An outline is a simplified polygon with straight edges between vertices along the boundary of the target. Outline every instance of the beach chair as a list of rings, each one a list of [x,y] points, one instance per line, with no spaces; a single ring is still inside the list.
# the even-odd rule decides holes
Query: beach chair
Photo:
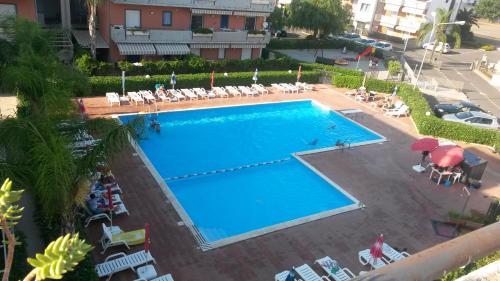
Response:
[[[106,250],[110,247],[116,246],[123,245],[130,249],[130,246],[144,243],[145,237],[145,230],[141,229],[130,231],[125,232],[118,226],[113,226],[109,227],[102,223],[102,228],[103,232],[102,236],[100,240],[102,248],[101,254],[104,254]]]
[[[328,256],[325,257],[317,260],[314,262],[316,263],[322,267],[324,271],[336,281],[346,281],[350,280],[355,277],[356,277],[354,273],[353,273],[347,268],[340,268],[340,267],[336,261],[332,259]],[[334,264],[337,263],[338,269],[334,272],[332,269],[332,265]]]
[[[194,93],[198,95],[199,97],[203,99],[206,98],[208,99],[209,97],[205,89],[201,88],[193,88]]]
[[[213,90],[216,95],[220,97],[223,97],[228,98],[229,96],[229,95],[224,88],[220,87],[213,87]]]
[[[406,105],[404,104],[398,109],[387,110],[385,113],[387,115],[398,117],[401,117],[402,115],[406,116],[408,115],[409,107]]]
[[[249,96],[253,96],[258,95],[258,92],[246,86],[238,86],[239,91],[241,91],[244,95]]]
[[[303,91],[314,90],[313,86],[304,82],[296,82],[295,85],[296,86],[300,88],[302,88]]]
[[[394,110],[398,110],[402,106],[405,104],[401,101],[397,101],[394,103],[394,107],[392,108],[382,108],[383,111]]]
[[[358,91],[356,89],[352,89],[350,90],[345,92],[344,94],[348,96],[352,96],[356,95]]]
[[[144,99],[136,92],[127,92],[128,95],[132,102],[133,101],[137,106],[139,102],[140,103],[144,104]]]
[[[239,92],[237,88],[233,86],[226,86],[225,88],[229,93],[230,94],[233,96],[241,96],[241,92]]]
[[[306,281],[322,281],[327,280],[325,281],[329,281],[331,280],[327,277],[318,275],[308,264],[305,264],[294,268],[295,272],[300,276],[301,280]]]
[[[253,83],[252,88],[257,91],[262,95],[265,94],[269,94],[269,91],[261,84],[254,84]]]
[[[159,99],[160,99],[163,104],[166,101],[171,102],[172,100],[171,98],[166,96],[165,91],[158,90],[157,92],[156,90],[156,94],[158,98]]]
[[[121,105],[119,95],[117,93],[113,92],[107,92],[106,95],[108,103],[110,103],[110,107],[111,105],[112,107],[113,103],[117,103],[119,106]]]
[[[217,96],[214,91],[210,91],[210,90],[206,92],[207,94],[209,99],[212,98],[216,98]]]
[[[151,103],[155,102],[156,100],[156,98],[154,96],[151,91],[147,90],[142,90],[138,92],[146,102]]]
[[[292,92],[287,88],[286,88],[279,84],[273,83],[272,82],[271,86],[276,89],[284,93]]]
[[[146,253],[144,250],[128,255],[122,252],[112,255],[107,257],[104,262],[96,265],[95,269],[99,278],[107,277],[106,280],[110,280],[113,274],[129,269],[135,271],[136,268],[147,263],[151,262],[156,263],[155,259],[152,257],[151,252]]]
[[[382,252],[385,257],[387,257],[390,262],[393,262],[398,261],[410,256],[410,254],[404,251],[399,252],[386,243],[383,243]]]
[[[358,258],[361,264],[364,265],[370,265],[372,268],[377,269],[389,264],[389,261],[382,257],[378,259],[374,259],[371,255],[370,253],[370,249],[365,249],[367,250],[363,250],[358,253]]]
[[[299,92],[299,88],[291,84],[287,83],[280,83],[281,86],[288,89],[290,93],[295,93],[293,92],[297,93]]]
[[[171,94],[174,99],[178,101],[185,100],[186,98],[182,93],[177,90],[173,89],[167,91]]]
[[[287,270],[282,272],[281,272],[275,275],[275,281],[285,281],[288,276],[289,276],[290,272],[291,271]],[[299,281],[296,279],[295,277],[295,281]]]
[[[182,94],[186,96],[189,100],[198,99],[198,96],[189,89],[181,89]]]
[[[174,281],[174,280],[171,274],[168,274],[152,279],[147,280],[142,278],[140,278],[133,281]]]

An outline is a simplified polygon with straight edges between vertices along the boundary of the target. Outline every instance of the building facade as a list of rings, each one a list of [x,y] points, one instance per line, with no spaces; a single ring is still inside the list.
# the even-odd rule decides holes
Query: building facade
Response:
[[[425,23],[433,21],[432,12],[439,8],[449,10],[453,10],[451,21],[456,17],[459,5],[455,0],[431,0],[427,1],[417,0],[356,0],[353,6],[353,24],[357,32],[366,33],[375,32],[403,39],[409,39],[417,37],[417,33],[421,26]]]
[[[0,0],[0,18],[7,16],[17,16],[25,18],[30,20],[37,21],[37,13],[36,2],[33,0]]]

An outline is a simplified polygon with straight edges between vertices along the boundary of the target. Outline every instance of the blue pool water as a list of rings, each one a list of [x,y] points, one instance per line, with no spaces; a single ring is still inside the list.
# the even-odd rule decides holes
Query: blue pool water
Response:
[[[326,109],[312,101],[301,101],[256,105],[160,113],[157,118],[161,125],[161,134],[149,132],[146,138],[140,142],[140,146],[206,241],[212,242],[353,204],[353,200],[298,161],[291,154],[297,152],[334,146],[337,140],[353,144],[361,142],[382,140],[382,137],[332,111]],[[236,168],[245,165],[270,162],[274,160],[283,160],[276,163],[203,176],[198,176],[181,179],[171,179],[181,176],[219,170]],[[121,122],[127,122],[133,115],[120,116]]]

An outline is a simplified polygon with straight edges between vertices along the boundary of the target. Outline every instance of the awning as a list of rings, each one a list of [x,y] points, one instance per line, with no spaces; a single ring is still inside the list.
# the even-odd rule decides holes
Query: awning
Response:
[[[266,45],[264,44],[231,44],[231,48],[265,48]]]
[[[203,48],[228,48],[231,46],[228,44],[212,44],[208,43],[210,44],[190,44],[190,48],[196,48],[194,49]]]
[[[270,15],[270,13],[259,12],[245,11],[236,11],[235,10],[234,15],[242,16],[253,17],[261,16],[266,17]]]
[[[192,9],[192,14],[204,14],[221,15],[231,15],[232,13],[232,11],[223,10],[219,10],[201,9]]]
[[[158,55],[181,55],[188,54],[191,52],[190,51],[189,47],[185,44],[154,44],[155,47]]]
[[[153,44],[133,43],[117,43],[118,48],[121,55],[154,55],[156,54],[156,50]]]
[[[79,45],[84,48],[90,48],[90,36],[88,30],[72,30],[72,33],[76,40]],[[97,31],[96,36],[96,48],[101,48],[105,49],[109,48],[109,46],[105,41],[101,35],[99,31]]]

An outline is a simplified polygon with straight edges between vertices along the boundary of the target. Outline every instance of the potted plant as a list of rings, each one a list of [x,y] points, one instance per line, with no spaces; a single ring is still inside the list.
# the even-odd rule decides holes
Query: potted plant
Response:
[[[197,28],[192,30],[193,34],[193,36],[202,37],[211,37],[213,33],[213,31],[211,29],[207,28]]]
[[[262,30],[249,30],[248,33],[248,37],[264,37],[266,33],[266,31]]]

